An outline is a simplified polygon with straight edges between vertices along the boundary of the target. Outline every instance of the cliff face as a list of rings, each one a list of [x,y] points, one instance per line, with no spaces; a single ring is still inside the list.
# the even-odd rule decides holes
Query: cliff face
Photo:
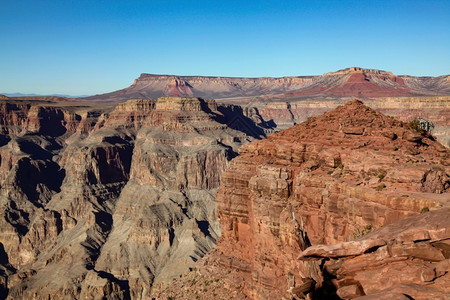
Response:
[[[366,232],[417,214],[424,208],[436,209],[448,205],[450,185],[450,152],[429,135],[419,133],[400,121],[383,115],[355,100],[319,117],[309,118],[306,122],[272,135],[265,140],[253,142],[240,148],[240,156],[234,159],[228,170],[222,176],[222,182],[216,194],[219,218],[222,225],[222,234],[212,260],[241,273],[246,279],[245,293],[252,298],[260,299],[274,297],[287,296],[288,282],[286,276],[292,276],[291,281],[302,282],[300,274],[305,274],[305,264],[296,258],[301,251],[298,224],[303,222],[312,245],[328,244],[349,241]],[[332,297],[328,288],[322,288],[320,294]]]
[[[220,229],[216,215],[216,204],[213,195],[219,184],[219,178],[240,146],[248,141],[265,135],[265,128],[256,125],[241,109],[231,106],[219,106],[213,101],[196,98],[161,98],[157,100],[133,100],[120,104],[111,112],[83,108],[79,110],[3,102],[0,108],[1,141],[0,154],[0,255],[0,294],[11,299],[24,298],[46,299],[52,298],[147,298],[153,284],[172,277],[182,272],[215,246]]]

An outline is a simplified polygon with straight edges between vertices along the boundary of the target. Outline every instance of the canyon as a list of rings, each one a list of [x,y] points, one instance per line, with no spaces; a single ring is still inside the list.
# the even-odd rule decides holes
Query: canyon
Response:
[[[219,184],[220,177],[241,145],[256,138],[264,137],[271,129],[255,124],[239,107],[218,105],[212,100],[197,98],[162,98],[155,100],[130,100],[114,107],[64,106],[53,106],[48,103],[12,101],[0,103],[1,140],[0,149],[0,206],[1,296],[9,299],[86,298],[147,298],[152,286],[185,271],[215,246],[221,231],[216,214],[216,202],[213,195]]]
[[[402,75],[396,75],[388,71],[352,67],[315,76],[291,76],[276,78],[269,77],[249,78],[238,77],[190,76],[141,74],[129,87],[112,92],[82,98],[46,97],[25,97],[29,99],[44,99],[50,102],[60,103],[71,102],[75,105],[81,102],[104,104],[116,104],[131,99],[154,99],[165,96],[182,97],[200,97],[206,99],[215,99],[218,103],[238,105],[246,110],[252,110],[263,119],[272,123],[278,130],[287,128],[304,121],[311,116],[316,116],[333,109],[354,98],[362,99],[367,105],[384,113],[405,121],[421,118],[434,124],[433,133],[441,143],[450,147],[450,74],[434,77]]]
[[[423,299],[448,296],[450,228],[446,217],[450,208],[450,85],[449,76],[431,77],[397,76],[389,72],[354,67],[318,76],[271,78],[240,78],[160,75],[142,74],[129,88],[106,94],[79,99],[60,97],[0,97],[0,298],[15,299],[150,299],[195,299],[257,299],[278,298],[375,299],[388,295],[402,299]],[[430,126],[429,131],[414,126],[410,121],[419,118]]]

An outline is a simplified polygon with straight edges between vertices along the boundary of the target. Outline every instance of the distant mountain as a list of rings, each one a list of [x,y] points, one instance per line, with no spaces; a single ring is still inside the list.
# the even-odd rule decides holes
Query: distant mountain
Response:
[[[75,96],[64,94],[45,94],[47,95],[31,93],[29,94],[25,93],[21,93],[17,92],[19,93],[0,93],[2,95],[9,97],[35,97],[52,96],[61,97],[72,98],[76,98],[89,97],[89,95],[85,95]]]
[[[450,95],[450,75],[435,77],[418,77],[406,75],[398,76],[386,71],[354,67],[324,74],[320,76],[295,76],[276,78],[267,77],[253,78],[225,77],[190,76],[162,75],[143,74],[130,86],[124,89],[104,94],[96,95],[83,98],[91,101],[108,102],[120,102],[135,98],[156,98],[162,96],[190,96],[219,99],[225,101],[233,99],[240,103],[244,103],[254,100],[255,98],[272,100],[276,99],[293,100],[321,97],[344,98],[354,97],[365,98],[373,98],[399,96],[427,96]]]

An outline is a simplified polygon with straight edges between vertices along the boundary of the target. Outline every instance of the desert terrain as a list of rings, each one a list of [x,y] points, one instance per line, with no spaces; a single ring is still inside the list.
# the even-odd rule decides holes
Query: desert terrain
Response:
[[[0,97],[0,298],[13,299],[238,299],[379,299],[385,297],[400,299],[444,299],[450,294],[450,228],[447,218],[450,202],[450,76],[435,77],[398,76],[390,72],[353,67],[319,76],[245,78],[159,75],[142,74],[130,87],[110,93],[82,98],[51,97]]]

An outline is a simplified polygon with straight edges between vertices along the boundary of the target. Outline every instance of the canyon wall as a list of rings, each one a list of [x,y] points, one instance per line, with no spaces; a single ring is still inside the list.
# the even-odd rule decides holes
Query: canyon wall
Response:
[[[215,246],[220,232],[214,195],[221,175],[242,144],[265,135],[267,128],[256,125],[241,108],[230,106],[218,106],[214,101],[197,98],[160,98],[156,100],[132,100],[119,104],[112,111],[86,107],[64,107],[2,102],[0,106],[0,204],[2,216],[0,220],[0,294],[10,299],[87,298],[147,298],[153,285],[173,277],[186,270]]]
[[[143,74],[133,82],[131,86],[114,92],[86,97],[85,100],[100,102],[121,102],[128,99],[139,98],[152,98],[164,96],[193,96],[218,99],[226,101],[233,101],[237,104],[242,105],[254,100],[263,99],[275,100],[280,99],[291,100],[303,97],[315,98],[317,96],[323,97],[346,98],[350,97],[367,98],[392,97],[407,96],[427,96],[450,95],[450,86],[449,75],[434,77],[419,77],[403,75],[398,76],[386,71],[353,67],[316,76],[289,76],[277,78],[267,77],[252,78],[207,76],[187,76]]]
[[[436,137],[439,142],[450,148],[450,96],[436,96],[434,97],[392,97],[364,99],[364,104],[385,114],[406,122],[416,119],[421,118],[433,123],[434,127],[431,132]],[[248,106],[254,107],[265,120],[273,120],[278,129],[285,129],[302,122],[311,117],[319,115],[331,110],[349,101],[349,98],[337,99],[322,98],[318,99],[307,99],[283,101],[278,100],[264,101],[258,100],[252,101]]]

